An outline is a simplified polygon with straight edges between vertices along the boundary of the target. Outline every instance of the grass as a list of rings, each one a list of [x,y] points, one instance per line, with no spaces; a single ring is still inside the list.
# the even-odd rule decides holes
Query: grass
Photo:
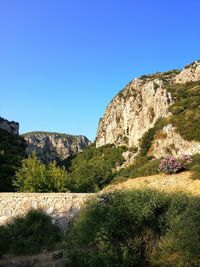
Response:
[[[159,166],[159,160],[153,159],[149,157],[145,156],[138,156],[135,160],[133,164],[132,164],[126,168],[121,169],[120,171],[116,172],[113,180],[111,183],[111,184],[115,184],[120,182],[125,181],[129,178],[135,178],[143,176],[148,176],[159,173],[158,172]]]

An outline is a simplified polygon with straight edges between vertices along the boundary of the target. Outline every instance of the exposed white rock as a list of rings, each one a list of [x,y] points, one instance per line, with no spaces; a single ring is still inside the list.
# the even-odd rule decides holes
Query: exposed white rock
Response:
[[[165,118],[170,115],[169,106],[174,103],[171,95],[167,90],[167,85],[177,83],[185,83],[200,80],[200,61],[196,61],[191,64],[186,66],[182,71],[177,71],[177,70],[165,73],[158,73],[154,75],[144,76],[134,80],[127,85],[123,90],[119,92],[109,104],[106,109],[102,119],[100,120],[97,132],[96,143],[97,147],[111,143],[118,145],[126,145],[129,147],[139,147],[139,140],[149,129],[153,127],[156,121],[160,118]],[[173,155],[190,154],[200,153],[200,144],[194,141],[190,142],[183,139],[176,131],[173,127],[168,125],[163,130],[167,138],[155,140],[152,148],[151,146],[151,155],[159,158],[160,157],[166,154],[166,150],[170,148]],[[135,158],[129,155],[126,155],[126,164]]]
[[[170,94],[166,90],[162,81],[158,79],[156,79],[144,82],[142,79],[135,79],[122,91],[114,98],[108,106],[102,120],[100,121],[98,130],[96,143],[97,147],[110,143],[119,144],[126,144],[130,147],[139,145],[139,140],[148,129],[154,126],[155,122],[160,118],[169,116],[168,108],[171,103],[172,105],[172,98]]]
[[[177,133],[175,127],[174,127],[170,124],[168,124],[162,129],[158,135],[157,135],[152,143],[149,154],[157,158],[160,158],[168,154],[175,156],[188,155],[193,155],[199,153],[200,153],[200,142],[194,141],[188,141],[183,139],[179,133]]]
[[[24,135],[23,136],[27,143],[27,146],[26,150],[27,154],[31,154],[34,150],[38,156],[41,160],[45,162],[49,162],[53,160],[63,160],[79,152],[84,148],[90,144],[90,142],[86,137],[81,135],[79,136],[74,136],[65,134],[53,133],[36,132],[34,133],[28,133]]]
[[[200,61],[196,61],[191,64],[185,67],[175,78],[175,82],[178,83],[184,83],[192,81],[196,81],[200,80]]]

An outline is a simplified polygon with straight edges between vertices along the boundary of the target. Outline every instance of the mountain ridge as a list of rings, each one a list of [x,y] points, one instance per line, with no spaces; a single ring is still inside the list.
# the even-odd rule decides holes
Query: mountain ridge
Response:
[[[27,143],[26,153],[29,155],[33,153],[35,151],[39,159],[46,163],[47,163],[54,160],[59,161],[65,160],[69,157],[74,155],[79,152],[91,143],[89,139],[86,137],[82,135],[72,135],[63,133],[47,132],[42,131],[38,131],[36,132],[32,132],[23,134],[23,136]]]
[[[154,134],[155,135],[160,131],[160,138],[157,144],[156,153],[150,143],[152,142],[156,143],[155,136],[149,141],[151,149],[151,156],[161,157],[167,154],[166,148],[171,146],[171,154],[177,156],[184,152],[191,155],[200,152],[200,136],[197,123],[200,118],[200,92],[200,59],[187,65],[181,70],[174,70],[165,72],[161,72],[149,75],[143,75],[133,80],[112,99],[106,108],[103,116],[100,120],[97,131],[96,142],[96,146],[99,147],[108,144],[125,145],[129,148],[136,147],[138,151],[141,150],[141,145],[142,139],[149,131],[155,127],[157,121],[161,119],[165,122],[162,128],[158,129]],[[189,123],[187,116],[191,116],[193,125],[197,124],[195,130],[199,138],[192,140],[192,134],[189,140],[182,138],[183,130],[178,123],[176,118],[180,119],[180,122],[185,123],[189,126],[189,131],[192,131],[192,127]],[[139,152],[131,155],[133,161]],[[163,140],[165,140],[165,147],[163,147]],[[183,147],[184,151],[180,148]]]

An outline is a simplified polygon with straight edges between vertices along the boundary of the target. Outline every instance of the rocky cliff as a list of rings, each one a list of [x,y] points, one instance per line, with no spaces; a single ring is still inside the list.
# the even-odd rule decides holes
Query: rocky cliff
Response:
[[[0,118],[0,129],[6,130],[8,132],[12,134],[17,135],[19,134],[19,123],[18,123],[14,121],[9,121],[1,117]]]
[[[121,91],[117,94],[107,107],[103,116],[100,120],[97,132],[96,143],[97,147],[110,143],[118,145],[126,145],[129,147],[136,147],[140,150],[141,139],[148,131],[154,127],[159,118],[164,121],[163,129],[159,129],[160,135],[155,135],[148,153],[152,156],[160,157],[168,153],[175,155],[183,154],[191,154],[200,153],[200,136],[199,132],[200,110],[200,61],[196,61],[191,64],[186,66],[183,70],[174,70],[167,72],[150,75],[145,75],[133,80]],[[178,125],[179,119],[184,124],[184,117],[190,130],[186,125],[185,131],[191,131],[194,124],[195,126],[196,136],[191,134],[186,141],[182,135],[184,125]],[[178,100],[182,105],[176,106]],[[173,112],[170,107],[174,108]],[[192,119],[189,119],[189,114]],[[190,125],[192,120],[193,125]]]
[[[27,133],[23,135],[24,139],[26,140],[27,144],[26,153],[30,154],[34,151],[35,151],[39,158],[44,162],[49,162],[53,160],[63,160],[79,152],[84,148],[90,144],[90,142],[86,137],[81,135],[77,136],[70,135],[66,134],[55,133],[45,132],[30,132],[32,133]]]

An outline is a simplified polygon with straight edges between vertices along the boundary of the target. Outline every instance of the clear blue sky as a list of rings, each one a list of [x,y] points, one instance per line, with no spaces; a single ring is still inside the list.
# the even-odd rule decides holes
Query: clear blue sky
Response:
[[[99,119],[103,114],[106,106],[116,93],[120,90],[131,80],[139,75],[176,68],[180,68],[189,63],[200,58],[200,0],[185,1],[173,0],[73,0],[0,0],[0,115],[8,119],[20,122],[21,133],[37,130],[64,132],[74,134],[83,134],[94,140]]]

